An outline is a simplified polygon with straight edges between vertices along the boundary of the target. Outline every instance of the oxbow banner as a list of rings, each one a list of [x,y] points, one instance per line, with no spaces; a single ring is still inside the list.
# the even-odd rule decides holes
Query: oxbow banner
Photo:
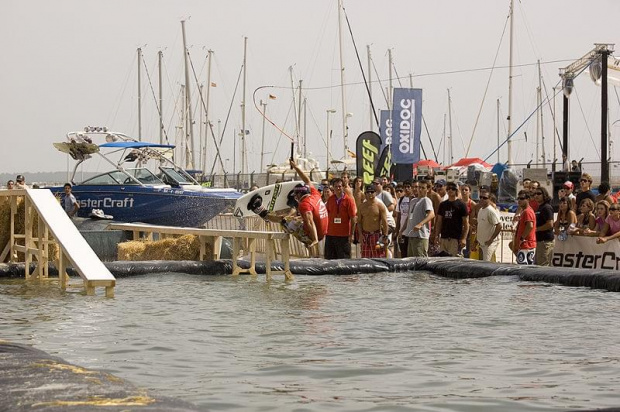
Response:
[[[556,236],[552,261],[552,266],[586,269],[599,269],[618,270],[620,267],[620,242],[616,239],[603,244],[596,244],[596,237],[574,236],[570,236],[564,241],[558,240]]]
[[[392,137],[391,160],[393,164],[414,164],[420,160],[420,143],[421,127],[422,105],[422,89],[402,88],[396,88],[393,95],[392,126]]]

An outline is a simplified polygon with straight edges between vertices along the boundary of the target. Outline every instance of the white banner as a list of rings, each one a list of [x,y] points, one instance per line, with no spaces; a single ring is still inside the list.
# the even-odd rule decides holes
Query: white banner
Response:
[[[599,269],[616,270],[620,269],[620,241],[614,240],[601,244],[596,244],[596,237],[574,236],[569,236],[565,241],[555,240],[552,262],[553,266],[578,268],[587,269]]]

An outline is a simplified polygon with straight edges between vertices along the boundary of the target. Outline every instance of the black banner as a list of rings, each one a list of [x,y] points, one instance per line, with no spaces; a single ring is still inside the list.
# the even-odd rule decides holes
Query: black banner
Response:
[[[377,133],[371,131],[367,131],[360,134],[357,139],[356,145],[357,175],[363,178],[363,182],[364,186],[370,184],[373,180],[380,161],[379,156],[379,152],[382,141],[380,137]]]
[[[375,170],[375,176],[379,177],[382,176],[390,176],[392,166],[391,145],[384,146],[384,148],[379,158],[378,164]]]

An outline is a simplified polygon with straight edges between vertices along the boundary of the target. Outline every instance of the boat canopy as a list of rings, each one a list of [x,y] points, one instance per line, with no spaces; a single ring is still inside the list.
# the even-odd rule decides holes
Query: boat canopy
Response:
[[[127,148],[138,149],[147,147],[152,148],[174,148],[174,145],[168,145],[153,143],[145,142],[123,141],[119,141],[117,142],[110,142],[98,145],[99,147],[110,148]]]

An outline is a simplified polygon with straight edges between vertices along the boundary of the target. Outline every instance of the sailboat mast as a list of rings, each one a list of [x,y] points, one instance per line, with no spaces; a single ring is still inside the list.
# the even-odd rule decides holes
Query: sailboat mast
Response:
[[[370,100],[372,103],[372,61],[370,45],[367,45],[367,49],[368,71],[368,91]],[[369,131],[374,131],[374,116],[373,107],[371,103],[369,106],[370,115],[369,116]]]
[[[207,78],[206,102],[205,113],[205,126],[206,131],[205,135],[204,146],[202,149],[202,165],[203,177],[206,172],[207,144],[208,140],[208,135],[211,130],[209,109],[210,107],[210,91],[212,83],[211,80],[211,65],[213,57],[213,50],[209,49],[207,57],[208,61]]]
[[[500,100],[498,97],[497,102],[497,146],[499,149],[500,143]],[[498,149],[497,152],[497,163],[500,163],[500,154]]]
[[[195,148],[193,128],[193,117],[191,107],[191,92],[189,70],[189,52],[187,47],[185,27],[185,20],[181,21],[185,65],[185,81],[186,85],[185,92],[185,99],[188,116],[188,123],[186,133],[186,137],[190,143],[187,150],[188,156],[186,159],[186,168],[194,169],[194,158]]]
[[[244,36],[244,43],[243,66],[243,91],[242,100],[242,120],[241,143],[241,172],[244,177],[247,172],[246,145],[246,79],[247,73],[246,69],[247,65],[247,42],[248,38]]]
[[[265,101],[264,103],[262,99],[260,101],[260,106],[262,106],[263,115],[262,124],[261,143],[261,147],[260,164],[259,171],[263,171],[265,166],[264,163],[264,148],[265,132],[265,128],[266,110],[267,104]]]
[[[160,49],[158,52],[158,80],[159,96],[158,100],[159,110],[159,143],[163,145],[163,133],[164,129],[163,118],[163,82],[162,71],[163,53]]]
[[[340,62],[341,92],[341,96],[342,102],[341,106],[342,110],[343,130],[343,138],[344,148],[343,159],[346,159],[348,151],[348,136],[347,115],[346,104],[345,81],[345,72],[343,50],[342,18],[342,8],[343,10],[342,0],[338,0],[338,23],[339,45]]]
[[[510,0],[510,10],[509,14],[510,18],[509,63],[508,102],[507,131],[507,136],[510,137],[512,133],[512,119],[511,121],[513,100],[512,95],[513,67],[513,48],[514,26],[514,0]],[[512,151],[512,142],[509,138],[507,142],[507,162],[509,166],[513,164]]]
[[[453,164],[453,137],[451,109],[451,102],[450,89],[447,89],[448,95],[448,116],[449,122],[448,120],[449,130],[449,144],[448,148],[449,152],[449,156],[448,157],[450,164]]]
[[[393,68],[393,62],[392,49],[388,49],[389,79],[388,105],[389,110],[392,110],[393,102],[393,76],[392,72]]]
[[[301,121],[302,117],[302,80],[299,80],[299,86],[298,91],[299,95],[298,100],[298,105],[297,116],[298,114],[297,122],[299,126],[297,132],[297,153],[301,155],[303,151],[302,148],[303,144],[302,123]]]
[[[141,102],[142,98],[141,93],[141,71],[142,53],[142,49],[138,47],[137,52],[138,56],[137,60],[138,64],[138,100],[137,98],[138,104],[138,140],[142,141],[141,107]]]
[[[540,134],[541,146],[542,166],[546,168],[546,153],[545,148],[544,125],[543,120],[542,99],[542,74],[541,69],[540,60],[538,60],[538,67],[539,83],[538,87],[537,92],[539,111],[539,128]]]

